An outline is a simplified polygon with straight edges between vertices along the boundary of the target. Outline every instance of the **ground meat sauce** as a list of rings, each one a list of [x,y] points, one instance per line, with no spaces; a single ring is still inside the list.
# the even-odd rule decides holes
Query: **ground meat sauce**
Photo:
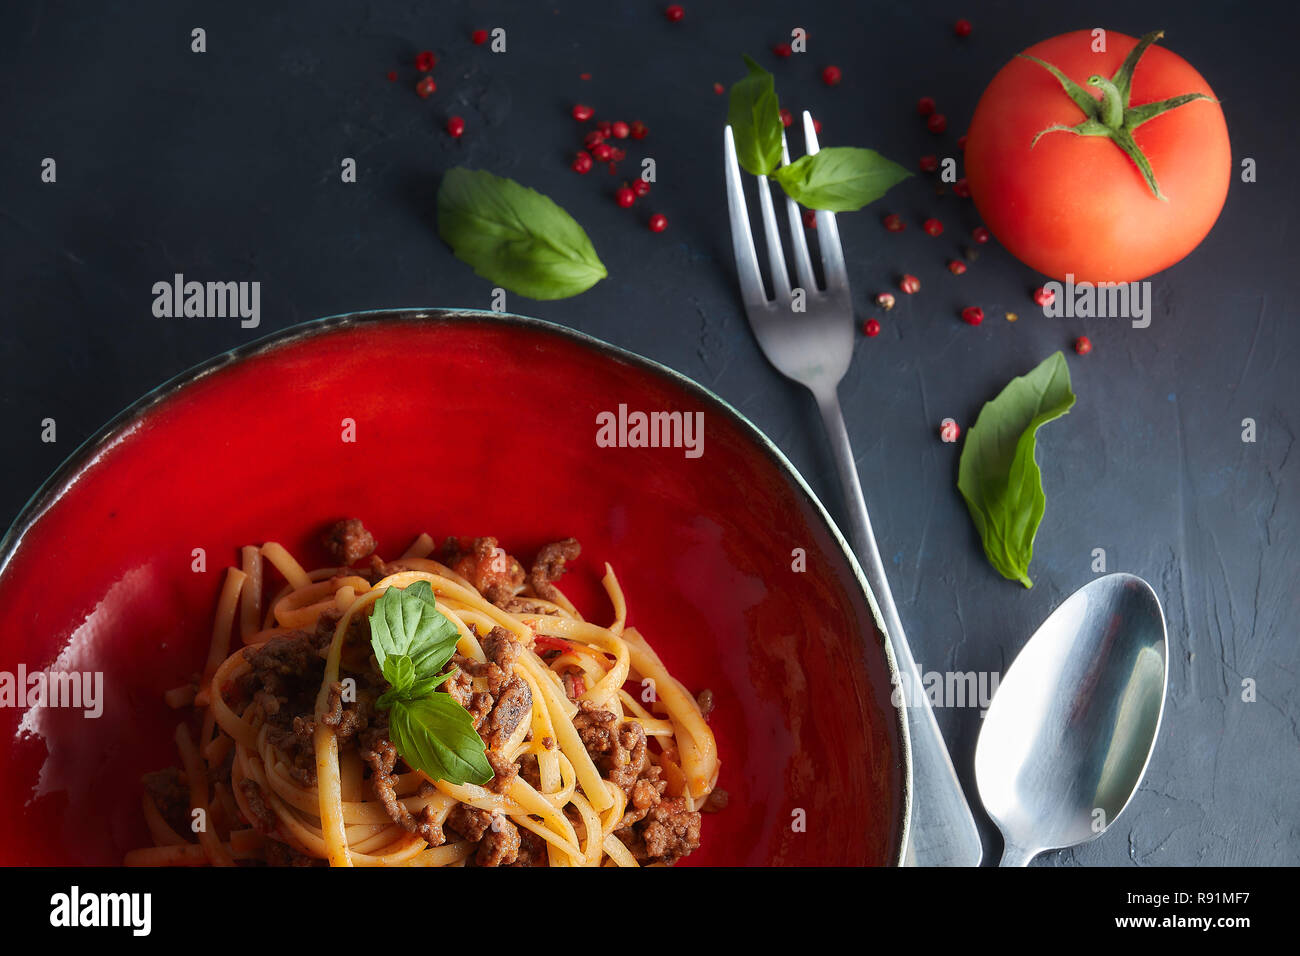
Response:
[[[642,822],[633,827],[634,837],[625,841],[640,862],[663,862],[671,865],[700,846],[701,813],[687,810],[683,797],[662,798],[649,812]]]
[[[390,819],[434,847],[465,840],[476,845],[465,863],[480,866],[534,866],[547,864],[547,841],[501,814],[457,802],[439,823],[431,805],[412,813],[396,795],[397,777],[409,771],[389,737],[388,716],[374,705],[387,688],[371,654],[368,618],[361,614],[351,621],[341,647],[345,672],[356,682],[349,693],[341,682],[332,683],[320,722],[332,729],[341,747],[353,747],[369,771],[365,782]],[[684,798],[668,796],[660,768],[651,761],[650,744],[641,725],[577,699],[584,689],[579,673],[562,675],[566,691],[580,706],[573,725],[601,774],[629,795],[625,813],[615,833],[640,862],[672,864],[700,846],[700,813],[688,809]],[[310,631],[291,631],[244,650],[248,671],[221,691],[229,704],[260,711],[270,744],[281,754],[288,773],[305,788],[316,784],[314,743],[316,700],[324,673],[324,658],[343,614],[327,608]],[[504,794],[518,778],[536,788],[541,782],[537,757],[528,753],[511,762],[502,751],[531,715],[532,695],[529,684],[513,672],[523,647],[509,630],[496,626],[479,638],[486,660],[479,662],[455,653],[451,662],[458,670],[441,688],[470,713],[494,774],[486,788]],[[491,602],[512,613],[543,612],[557,594],[553,583],[582,549],[572,537],[543,547],[528,573],[489,536],[471,539],[447,538],[438,557],[475,586]],[[303,855],[281,841],[277,817],[260,785],[248,778],[232,785],[230,758],[210,773],[210,783],[236,789],[246,822],[268,838],[266,862],[272,865],[311,865],[325,863]],[[322,539],[339,567],[349,567],[370,556],[366,577],[374,581],[401,568],[375,556],[376,541],[358,520],[348,518],[329,527]],[[166,822],[180,835],[189,835],[189,790],[182,772],[173,769],[145,775],[144,788]],[[727,794],[717,789],[701,809],[712,813],[726,806]],[[698,700],[705,715],[714,707],[713,694],[704,690]],[[419,789],[419,797],[430,797],[436,789],[426,781]],[[548,751],[556,748],[550,737],[541,742]]]
[[[544,614],[549,612],[548,606],[536,599],[522,596],[516,596],[501,602],[498,606],[509,613],[516,614]]]
[[[489,749],[486,753],[487,760],[494,772],[494,777],[486,784],[486,788],[496,793],[503,793],[507,791],[515,778],[521,772],[518,764],[496,751]]]
[[[717,813],[726,809],[729,804],[729,795],[726,790],[719,788],[715,788],[709,794],[700,810],[704,813]]]
[[[481,840],[491,823],[493,815],[491,811],[475,808],[463,803],[457,803],[449,813],[445,822],[445,829],[453,831],[463,839],[473,842]]]
[[[444,543],[442,554],[445,563],[456,573],[470,581],[489,602],[499,605],[510,600],[522,590],[525,582],[525,573],[521,563],[501,549],[495,537],[474,538],[468,549],[463,549],[459,540],[451,537]]]
[[[334,608],[327,608],[318,617],[315,630],[308,636],[315,648],[323,653],[333,641],[338,624],[344,613]],[[350,621],[344,644],[345,648],[369,650],[369,629],[367,621],[360,616],[354,616]]]
[[[530,712],[532,704],[532,696],[528,684],[517,676],[511,676],[503,688],[501,694],[490,712],[478,729],[481,736],[490,750],[501,750],[514,733],[517,727]]]
[[[260,786],[254,781],[250,779],[242,779],[239,785],[245,802],[253,818],[249,822],[260,833],[264,835],[272,835],[278,832],[278,819],[267,803]]]
[[[480,841],[474,860],[478,866],[498,866],[515,864],[521,844],[519,829],[506,817],[497,815]]]
[[[697,704],[703,717],[707,720],[714,708],[714,695],[712,689],[704,689],[696,697]]]
[[[326,548],[338,564],[343,567],[350,566],[373,553],[377,542],[358,519],[346,519],[336,523],[327,530],[323,537]]]
[[[539,789],[541,785],[540,770],[536,755],[529,753],[521,756],[517,762],[519,777],[535,789]]]
[[[418,815],[412,814],[398,799],[395,792],[395,768],[399,758],[395,746],[384,737],[373,741],[373,747],[361,749],[361,758],[372,768],[371,785],[375,795],[380,801],[389,817],[409,832],[417,833],[433,847],[443,845],[445,839],[441,826],[434,821],[432,806],[425,806]]]
[[[670,865],[699,847],[700,812],[687,809],[684,798],[663,796],[666,786],[659,767],[649,763],[645,734],[641,725],[633,721],[619,721],[616,715],[582,702],[574,724],[584,745],[604,777],[629,793],[629,804],[616,835],[627,845],[637,859],[644,863],[662,862]]]
[[[538,554],[528,576],[528,582],[535,595],[549,601],[554,601],[558,593],[552,582],[559,579],[564,574],[566,562],[577,558],[581,552],[581,546],[575,538],[568,538],[561,541],[544,546]]]
[[[183,835],[189,832],[191,826],[189,789],[180,770],[176,768],[169,769],[144,774],[143,781],[145,791],[152,799],[161,816],[178,835]]]
[[[244,654],[251,670],[239,681],[243,695],[259,707],[267,722],[279,727],[291,727],[294,716],[314,713],[316,696],[324,673],[324,661],[310,639],[301,632],[273,637],[264,644],[246,649]]]

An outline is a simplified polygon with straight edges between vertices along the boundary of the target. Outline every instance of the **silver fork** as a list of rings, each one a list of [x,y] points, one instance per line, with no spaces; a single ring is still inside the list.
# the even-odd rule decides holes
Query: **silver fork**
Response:
[[[797,312],[768,181],[766,176],[756,176],[774,297],[766,297],[749,220],[731,126],[723,133],[727,188],[733,246],[743,301],[752,329],[767,359],[785,376],[807,387],[815,398],[827,430],[848,507],[851,539],[877,604],[901,674],[913,766],[911,822],[906,860],[909,864],[927,866],[977,866],[983,854],[979,834],[923,687],[920,672],[908,646],[873,533],[836,390],[848,368],[853,348],[854,320],[850,289],[834,213],[815,212],[825,287],[817,289],[799,208],[789,197],[785,199],[799,289],[803,290],[806,311]],[[802,118],[807,153],[812,156],[820,150],[811,115],[805,110]],[[789,164],[789,150],[783,134],[783,164]]]

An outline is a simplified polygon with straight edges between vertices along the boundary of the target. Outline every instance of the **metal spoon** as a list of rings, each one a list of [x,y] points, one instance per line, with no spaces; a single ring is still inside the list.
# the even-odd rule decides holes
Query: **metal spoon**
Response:
[[[1046,619],[1007,671],[987,711],[975,751],[975,777],[984,806],[1005,837],[1001,866],[1023,866],[1043,850],[1073,846],[1098,837],[1120,815],[1139,785],[1157,738],[1166,692],[1168,637],[1158,596],[1142,578],[1118,572],[1098,578],[1074,593]]]

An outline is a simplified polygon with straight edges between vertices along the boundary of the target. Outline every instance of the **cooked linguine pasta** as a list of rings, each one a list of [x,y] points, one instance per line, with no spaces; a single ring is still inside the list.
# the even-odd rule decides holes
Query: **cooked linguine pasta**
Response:
[[[358,522],[340,522],[330,533],[340,565],[308,572],[278,543],[242,548],[240,568],[228,568],[219,597],[208,659],[197,682],[168,692],[168,704],[193,710],[194,720],[175,729],[182,767],[148,777],[142,810],[156,846],[128,852],[127,865],[229,865],[252,862],[357,866],[542,865],[574,866],[672,864],[699,845],[700,813],[725,806],[725,794],[716,788],[720,763],[707,715],[713,695],[692,696],[669,672],[646,640],[627,623],[627,604],[614,572],[607,564],[603,584],[614,611],[606,627],[585,620],[552,582],[578,549],[572,540],[545,548],[529,575],[489,537],[467,546],[451,538],[436,558],[434,540],[422,534],[399,559],[386,563],[370,554],[374,543]],[[470,714],[494,776],[484,785],[433,778],[407,764],[390,739],[387,715],[375,702],[387,687],[371,653],[369,615],[388,589],[403,589],[427,581],[439,612],[456,627],[455,672],[443,687]],[[286,583],[272,594],[273,573]],[[351,565],[369,556],[365,570]]]

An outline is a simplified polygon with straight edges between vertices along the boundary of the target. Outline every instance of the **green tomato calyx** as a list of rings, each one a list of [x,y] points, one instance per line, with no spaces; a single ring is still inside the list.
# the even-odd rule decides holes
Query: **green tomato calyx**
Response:
[[[1053,65],[1027,54],[1019,55],[1040,65],[1057,79],[1063,90],[1085,115],[1084,120],[1076,125],[1053,124],[1040,131],[1031,142],[1032,149],[1042,136],[1051,132],[1067,132],[1072,134],[1109,137],[1133,162],[1142,175],[1155,198],[1167,202],[1167,197],[1161,192],[1149,161],[1134,139],[1133,131],[1146,122],[1166,112],[1196,100],[1218,101],[1203,93],[1188,93],[1136,107],[1130,106],[1132,76],[1138,63],[1149,46],[1164,36],[1163,31],[1153,31],[1142,37],[1111,78],[1092,75],[1087,84],[1101,90],[1102,96],[1099,100]]]

